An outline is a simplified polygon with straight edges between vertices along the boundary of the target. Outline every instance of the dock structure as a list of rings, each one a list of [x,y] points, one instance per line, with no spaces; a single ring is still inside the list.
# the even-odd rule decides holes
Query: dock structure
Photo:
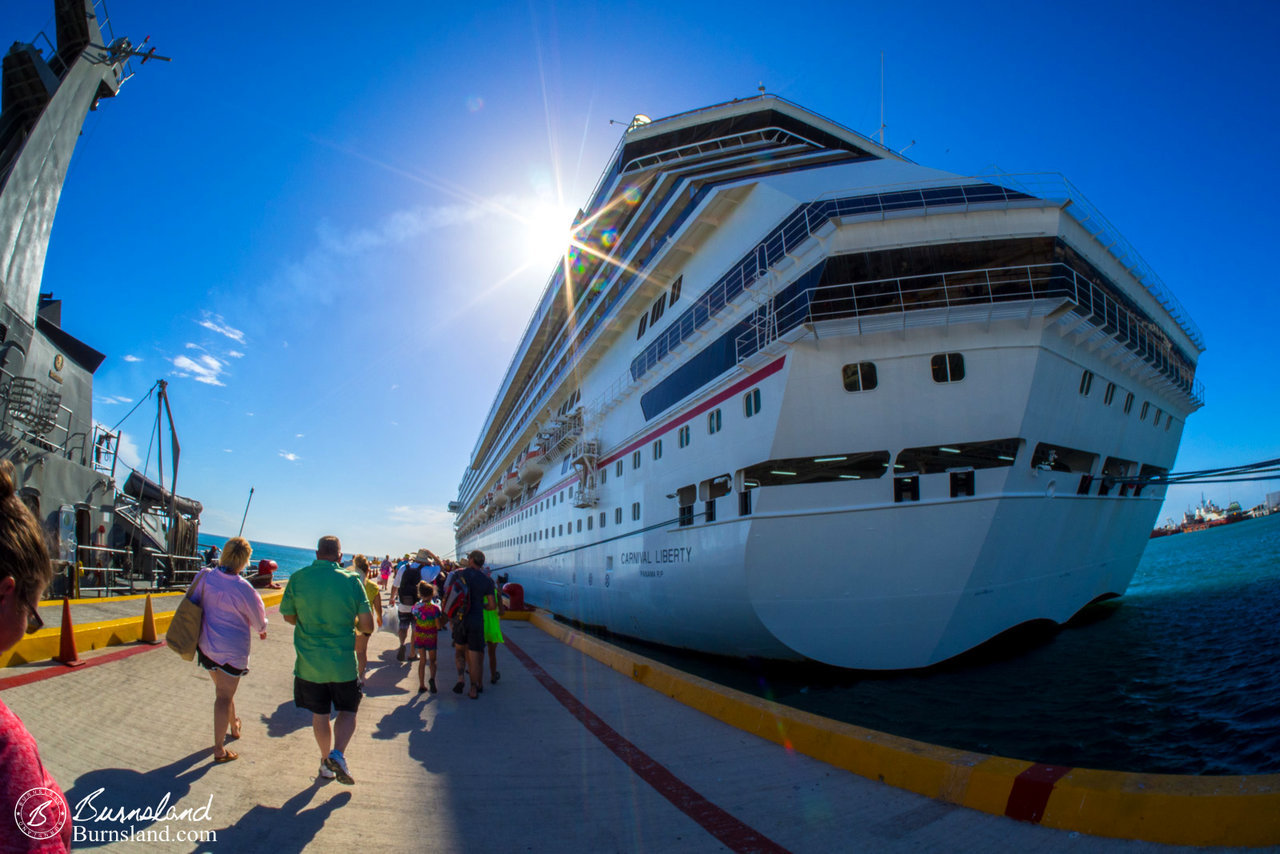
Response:
[[[268,641],[257,642],[235,699],[244,735],[229,744],[241,757],[225,765],[212,764],[212,684],[206,672],[159,647],[127,646],[100,653],[75,671],[55,665],[17,665],[0,670],[0,696],[21,718],[40,744],[42,760],[68,795],[82,846],[101,845],[103,851],[286,851],[358,849],[460,851],[965,851],[1172,851],[1157,843],[1090,836],[980,812],[867,779],[742,730],[669,697],[539,626],[540,620],[503,622],[509,643],[499,651],[500,680],[474,701],[453,692],[452,648],[442,646],[437,694],[417,692],[416,666],[395,662],[395,635],[377,632],[370,645],[371,668],[356,735],[346,753],[355,786],[317,779],[319,756],[307,712],[294,708],[292,630],[272,609]],[[121,811],[147,810],[131,821],[112,821]]]

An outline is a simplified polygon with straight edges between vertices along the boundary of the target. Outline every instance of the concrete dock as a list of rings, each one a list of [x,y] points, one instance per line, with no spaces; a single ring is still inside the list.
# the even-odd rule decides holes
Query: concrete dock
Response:
[[[442,650],[438,694],[417,694],[416,667],[395,662],[395,636],[378,631],[370,644],[371,669],[356,736],[346,753],[356,785],[317,780],[319,758],[307,714],[292,703],[292,629],[271,609],[268,641],[257,642],[235,700],[244,736],[229,744],[242,758],[220,766],[212,764],[212,685],[208,674],[162,647],[125,646],[93,653],[86,667],[22,664],[0,670],[0,695],[38,740],[43,762],[67,793],[81,838],[74,847],[119,851],[266,851],[341,850],[481,852],[721,851],[1174,851],[1177,847],[1056,830],[935,800],[852,774],[721,722],[646,686],[528,622],[503,622],[509,643],[498,651],[501,680],[475,701],[454,693],[452,651]],[[154,807],[161,819],[85,821],[90,817]]]

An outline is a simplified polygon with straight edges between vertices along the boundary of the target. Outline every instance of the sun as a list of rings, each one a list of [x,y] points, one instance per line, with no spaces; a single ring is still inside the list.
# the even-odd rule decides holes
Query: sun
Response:
[[[525,263],[538,267],[550,268],[566,254],[570,244],[572,223],[576,211],[566,206],[548,202],[538,202],[533,205],[521,224],[523,232],[523,244],[522,255]]]

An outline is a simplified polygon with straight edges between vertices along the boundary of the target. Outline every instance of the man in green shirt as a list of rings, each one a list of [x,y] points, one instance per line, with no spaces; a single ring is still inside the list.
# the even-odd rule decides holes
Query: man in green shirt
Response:
[[[358,573],[340,566],[342,551],[338,536],[326,536],[319,539],[316,562],[290,575],[280,606],[281,617],[294,628],[294,644],[296,654],[294,692],[295,706],[312,711],[314,734],[321,753],[320,777],[349,785],[354,784],[343,753],[355,730],[357,709],[362,696],[357,680],[358,675],[355,648],[355,629],[371,634],[374,626],[370,605]],[[338,713],[331,727],[330,709]]]

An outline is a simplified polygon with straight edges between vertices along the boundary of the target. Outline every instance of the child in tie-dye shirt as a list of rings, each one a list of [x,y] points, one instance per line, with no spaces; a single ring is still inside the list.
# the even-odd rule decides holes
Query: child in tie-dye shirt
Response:
[[[435,678],[437,671],[437,634],[444,626],[443,614],[440,608],[432,602],[434,587],[428,581],[420,581],[417,590],[419,601],[410,609],[414,623],[413,643],[418,655],[419,694],[428,691],[437,693]],[[428,661],[430,666],[430,679],[424,683],[425,670]]]

